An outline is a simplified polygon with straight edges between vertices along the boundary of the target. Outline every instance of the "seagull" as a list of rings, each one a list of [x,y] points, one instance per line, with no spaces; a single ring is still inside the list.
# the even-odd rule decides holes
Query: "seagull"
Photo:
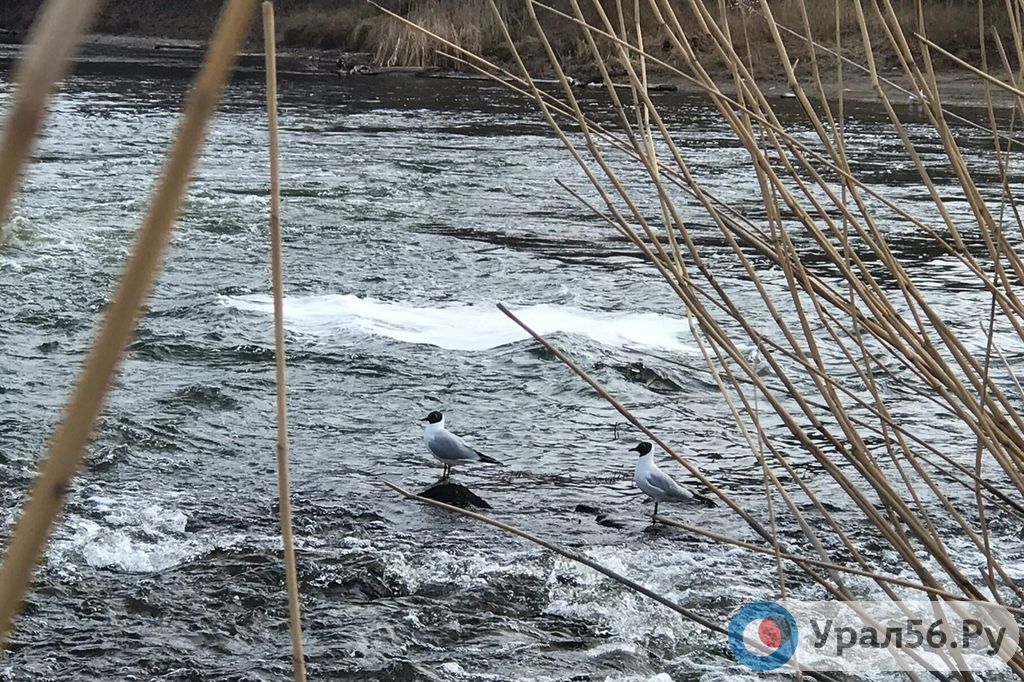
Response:
[[[424,441],[431,454],[445,465],[442,480],[447,480],[453,465],[471,462],[483,462],[493,464],[502,464],[497,460],[483,454],[467,445],[460,437],[446,430],[443,414],[437,411],[433,411],[422,420],[428,422],[423,434]]]
[[[641,442],[635,447],[629,450],[639,452],[634,478],[634,482],[636,486],[654,500],[655,505],[652,517],[658,513],[658,503],[663,502],[688,502],[696,500],[706,506],[716,506],[712,500],[680,486],[669,476],[660,470],[654,460],[651,443],[647,442]]]

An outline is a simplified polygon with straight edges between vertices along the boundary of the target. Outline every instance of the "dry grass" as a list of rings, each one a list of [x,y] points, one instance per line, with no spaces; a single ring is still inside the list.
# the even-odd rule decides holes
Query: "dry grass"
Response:
[[[862,58],[855,0],[817,0],[804,4],[799,0],[771,0],[770,5],[775,22],[803,33],[805,11],[812,38],[825,45],[834,46],[837,12],[843,42],[850,56]],[[736,53],[749,64],[754,64],[758,75],[768,77],[779,74],[781,68],[767,19],[762,15],[758,0],[742,0],[727,3],[726,16],[722,17],[718,0],[701,0],[707,12],[729,30]],[[978,3],[943,0],[924,0],[924,32],[940,46],[968,60],[975,60],[979,54]],[[572,68],[593,68],[596,61],[582,38],[582,28],[541,12],[540,21],[559,55]],[[705,68],[727,73],[731,66],[716,59],[715,39],[706,32],[687,0],[669,0],[669,4],[690,47],[704,62]],[[650,55],[677,63],[677,56],[669,36],[648,11],[641,11],[641,21],[645,37],[645,50]],[[893,0],[892,4],[902,30],[908,34],[919,30],[916,0]],[[1005,27],[1007,23],[1005,4],[1001,2],[985,3],[986,24]],[[874,57],[881,68],[896,68],[899,64],[895,52],[888,44],[876,44]],[[597,42],[605,62],[610,64],[614,73],[622,73],[608,56],[614,52],[611,42],[597,37]],[[873,35],[882,35],[882,23],[870,9],[866,14],[867,27]],[[582,13],[588,23],[596,24],[600,17],[590,2],[583,2]],[[806,52],[802,41],[785,35],[786,47],[799,56]],[[617,27],[616,0],[603,0],[601,4]],[[633,2],[623,1],[625,24],[633,25]],[[547,67],[542,63],[528,62],[531,69]],[[796,67],[801,73],[808,66],[805,60]],[[936,64],[945,67],[950,63],[939,59]],[[666,71],[649,64],[655,73]],[[912,45],[915,56],[919,56],[916,45]],[[990,38],[986,45],[995,50]],[[561,3],[547,2],[553,7]]]
[[[281,16],[279,20],[279,38],[281,43],[285,45],[353,51],[359,51],[363,37],[366,33],[365,28],[379,19],[376,11],[366,3],[352,6],[330,9],[305,8]]]
[[[979,55],[978,3],[944,0],[924,2],[924,33],[932,40],[954,54],[973,60]],[[829,0],[806,3],[807,22],[812,36],[818,42],[832,47],[836,44],[835,33],[837,13],[843,42],[854,57],[863,57],[858,35],[858,19],[854,0],[843,0],[839,4]],[[730,13],[729,20],[738,53],[758,63],[769,62],[764,72],[769,73],[779,65],[767,22],[758,11],[737,11]],[[775,22],[802,32],[803,22],[800,0],[777,0],[770,5]],[[892,4],[902,30],[908,34],[920,30],[915,0],[895,0]],[[1004,2],[988,2],[985,8],[988,25],[1005,26],[1007,22]],[[876,45],[875,59],[882,67],[895,67],[899,64],[893,49],[884,43]],[[865,17],[870,33],[882,37],[882,24],[875,13],[868,10]],[[745,18],[754,55],[749,55],[738,37],[742,36]],[[805,49],[800,41],[787,39],[787,47],[799,54]],[[939,60],[940,67],[950,65]],[[914,45],[915,57],[920,55]]]
[[[482,50],[489,53],[500,40],[500,35],[490,13],[481,12],[478,4],[469,0],[453,3],[443,3],[439,0],[433,0],[415,5],[408,15],[411,20],[467,50],[477,52]],[[443,63],[443,59],[438,57],[431,41],[420,32],[411,31],[403,24],[389,17],[383,17],[378,21],[368,25],[364,37],[364,47],[374,47],[375,61],[385,66],[404,65],[425,66]]]
[[[378,64],[390,66],[453,65],[439,56],[423,34],[364,3],[349,3],[337,8],[306,7],[283,13],[280,23],[282,44],[370,53]],[[493,15],[477,0],[414,0],[402,3],[400,13],[414,23],[460,47],[501,64],[509,64],[512,59]],[[972,59],[978,54],[977,3],[946,0],[925,0],[925,30],[933,41],[954,53]],[[766,75],[777,71],[776,57],[767,23],[757,10],[757,1],[728,2],[727,19],[739,55],[761,66]],[[573,72],[596,70],[597,63],[579,26],[549,14],[540,19],[560,59]],[[499,6],[526,66],[549,74],[550,66],[521,1],[503,0]],[[713,39],[705,34],[686,0],[671,0],[671,5],[694,51],[706,57],[713,55]],[[833,45],[837,4],[831,0],[817,0],[805,6],[812,35],[826,45]],[[656,24],[648,11],[642,17],[649,54],[672,59],[673,51],[670,39]],[[795,29],[802,27],[801,0],[774,0],[770,6],[777,22]],[[857,21],[854,0],[841,0],[837,7],[845,44],[856,45]],[[894,7],[904,31],[917,30],[916,0],[895,0]],[[602,60],[617,74],[623,73],[612,57],[615,51],[610,42],[597,38]],[[988,2],[985,7],[991,23],[1005,24],[1005,5],[1000,2]],[[897,66],[896,56],[881,45],[876,57],[884,67]],[[617,22],[618,5],[615,0],[601,0],[606,13]],[[587,22],[598,22],[598,14],[588,1],[582,7]],[[633,24],[633,1],[622,2],[624,21]],[[710,12],[718,17],[718,0],[702,0]],[[552,0],[549,4],[564,11],[570,4],[565,0]],[[877,19],[867,17],[872,31],[881,30]],[[799,49],[798,42],[786,39],[792,48]],[[717,64],[714,68],[728,70],[727,65]],[[747,54],[747,39],[753,54]]]
[[[282,44],[371,53],[378,64],[389,66],[431,66],[451,63],[438,55],[430,42],[420,33],[376,10],[368,4],[362,3],[339,8],[325,9],[307,8],[285,16],[280,20]],[[477,0],[425,0],[421,2],[409,3],[408,18],[470,51],[493,55],[503,53],[504,43],[499,26],[489,11],[483,11]],[[515,23],[515,17],[509,16],[509,21]]]

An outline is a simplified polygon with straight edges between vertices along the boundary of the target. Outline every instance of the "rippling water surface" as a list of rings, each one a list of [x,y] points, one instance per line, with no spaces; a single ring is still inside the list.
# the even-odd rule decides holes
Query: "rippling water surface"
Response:
[[[628,246],[554,185],[558,178],[582,188],[582,177],[528,104],[486,83],[396,78],[286,79],[280,84],[293,493],[309,666],[315,679],[438,680],[565,680],[730,679],[743,674],[719,639],[571,563],[461,518],[402,502],[380,483],[384,477],[420,490],[440,474],[422,446],[418,419],[432,409],[445,410],[452,428],[507,466],[467,468],[456,476],[490,501],[496,515],[588,554],[689,606],[723,619],[744,600],[773,595],[773,564],[666,529],[645,530],[648,507],[631,487],[633,433],[608,406],[494,309],[499,300],[521,311],[670,441],[693,448],[695,462],[765,519],[756,465],[703,366],[677,298]],[[281,680],[290,666],[275,503],[273,362],[266,225],[268,205],[262,80],[244,73],[231,84],[206,146],[167,260],[14,637],[0,680]],[[93,54],[58,95],[0,250],[0,539],[6,536],[145,210],[189,81],[187,70],[160,67],[154,55]],[[757,210],[756,184],[736,167],[744,158],[710,110],[698,100],[667,94],[664,111],[694,167],[711,188],[743,209]],[[876,111],[854,111],[849,134],[864,175],[907,206],[927,201]],[[956,272],[895,225],[894,248],[933,280],[940,295],[957,284]],[[973,293],[944,298],[945,311],[970,331],[987,310]],[[706,217],[690,209],[691,228],[706,236],[709,259],[721,250],[723,282],[742,285]],[[742,538],[751,534],[722,513],[680,508],[680,516]],[[603,527],[576,505],[594,506],[622,521],[623,529]],[[929,408],[906,404],[904,418],[927,424]],[[935,439],[952,448],[957,435],[938,426]],[[817,594],[795,578],[797,594]]]

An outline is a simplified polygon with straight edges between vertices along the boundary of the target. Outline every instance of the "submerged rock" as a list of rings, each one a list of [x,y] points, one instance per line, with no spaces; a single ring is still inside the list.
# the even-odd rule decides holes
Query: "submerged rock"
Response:
[[[598,506],[585,503],[580,503],[574,508],[574,512],[587,515],[593,515],[595,522],[599,525],[612,528],[621,529],[627,527],[627,522],[619,518],[605,512]]]
[[[474,493],[468,488],[460,484],[443,481],[433,485],[420,493],[419,496],[431,499],[462,508],[476,507],[486,509],[492,508],[486,501]]]
[[[619,529],[626,528],[627,526],[626,522],[620,519],[604,514],[598,514],[595,518],[595,520],[599,525],[607,527]]]

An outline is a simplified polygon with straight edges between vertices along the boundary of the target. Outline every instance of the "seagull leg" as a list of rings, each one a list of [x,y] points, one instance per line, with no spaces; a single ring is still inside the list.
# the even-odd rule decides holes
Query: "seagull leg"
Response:
[[[657,515],[658,513],[658,501],[654,501],[654,511],[652,515],[652,521],[654,521],[653,517]]]

